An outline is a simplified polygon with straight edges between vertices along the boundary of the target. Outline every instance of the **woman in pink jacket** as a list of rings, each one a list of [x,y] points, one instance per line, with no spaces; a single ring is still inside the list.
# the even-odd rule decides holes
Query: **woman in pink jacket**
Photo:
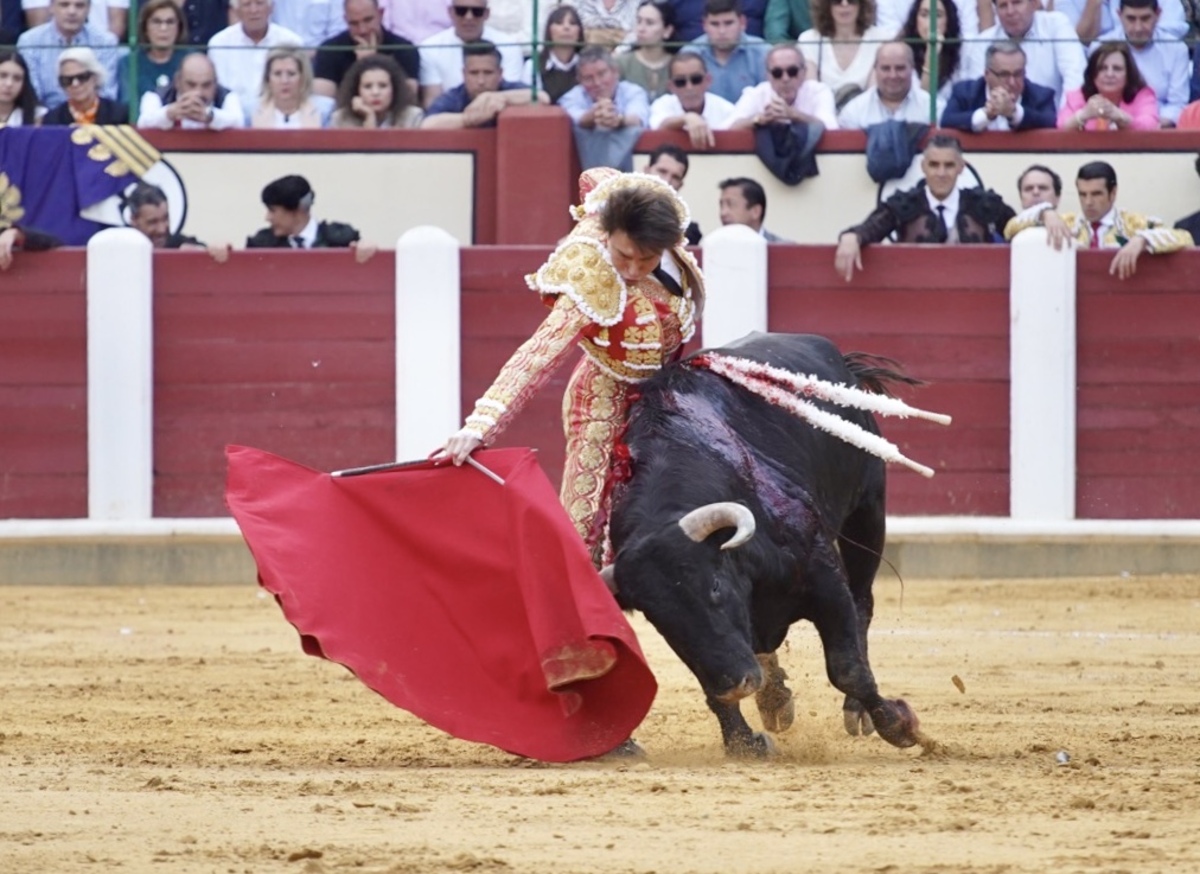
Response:
[[[1121,42],[1104,42],[1090,56],[1085,73],[1083,86],[1068,93],[1058,116],[1058,128],[1068,130],[1156,130],[1160,128],[1157,99],[1153,90],[1145,84],[1127,43]]]

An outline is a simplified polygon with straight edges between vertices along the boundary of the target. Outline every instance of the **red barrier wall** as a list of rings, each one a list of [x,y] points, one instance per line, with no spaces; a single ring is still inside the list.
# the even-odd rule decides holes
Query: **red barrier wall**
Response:
[[[10,270],[0,274],[0,517],[49,518],[87,516],[87,433],[85,253],[79,250],[44,256],[19,256]]]
[[[255,446],[319,469],[328,470],[392,460],[395,453],[394,402],[394,256],[381,251],[366,264],[357,264],[349,251],[234,252],[228,264],[218,265],[204,253],[174,252],[155,254],[155,405],[154,514],[160,516],[227,516],[223,498],[225,473],[224,446],[230,442]]]
[[[1005,246],[962,246],[942,253],[920,246],[871,246],[863,252],[864,269],[848,284],[833,270],[834,248],[773,246],[769,247],[770,330],[825,334],[846,351],[858,350],[895,358],[910,375],[929,383],[918,391],[902,389],[898,395],[919,407],[952,415],[955,423],[947,428],[918,420],[881,419],[882,432],[908,456],[938,471],[931,481],[905,469],[889,466],[889,512],[900,514],[1008,515],[1009,509],[1009,384],[1008,309],[1009,249]]]
[[[1077,515],[1084,518],[1200,518],[1200,470],[1196,436],[1200,427],[1200,255],[1194,251],[1157,258],[1142,256],[1136,277],[1123,281],[1108,275],[1112,253],[1083,251],[1078,255],[1078,324]]]

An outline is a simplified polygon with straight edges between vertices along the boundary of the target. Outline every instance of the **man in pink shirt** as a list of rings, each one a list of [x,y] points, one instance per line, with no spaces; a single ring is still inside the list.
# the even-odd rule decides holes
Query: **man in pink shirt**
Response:
[[[805,79],[806,62],[803,56],[793,43],[774,46],[766,57],[767,80],[744,90],[736,103],[728,128],[734,130],[766,125],[819,122],[828,130],[838,129],[834,95],[828,86],[817,81]]]
[[[384,27],[406,38],[415,44],[451,26],[449,6],[445,0],[380,0],[380,7],[384,13]]]

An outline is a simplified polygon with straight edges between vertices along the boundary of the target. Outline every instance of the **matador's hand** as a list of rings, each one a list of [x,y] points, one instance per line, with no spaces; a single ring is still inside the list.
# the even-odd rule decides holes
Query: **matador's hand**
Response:
[[[464,428],[457,432],[449,438],[440,452],[446,456],[457,466],[461,466],[470,454],[482,444],[481,438],[473,432]]]

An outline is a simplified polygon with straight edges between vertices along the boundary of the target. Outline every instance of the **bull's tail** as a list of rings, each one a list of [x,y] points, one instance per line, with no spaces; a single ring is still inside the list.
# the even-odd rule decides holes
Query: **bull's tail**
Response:
[[[891,386],[898,384],[913,386],[925,385],[924,381],[906,374],[899,362],[887,357],[863,352],[848,352],[843,357],[844,363],[857,380],[859,386],[863,390],[893,398]]]

